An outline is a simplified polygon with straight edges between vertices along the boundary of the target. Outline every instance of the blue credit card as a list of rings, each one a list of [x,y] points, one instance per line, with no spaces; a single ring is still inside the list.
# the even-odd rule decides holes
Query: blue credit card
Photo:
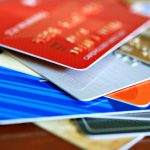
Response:
[[[52,84],[46,81],[41,78],[26,74],[17,71],[2,67],[0,67],[0,124],[9,124],[27,122],[31,122],[44,120],[57,119],[72,118],[87,117],[95,115],[99,115],[116,113],[133,111],[138,110],[147,109],[149,108],[140,108],[130,105],[112,100],[112,99],[104,97],[99,98],[93,101],[87,102],[81,102],[71,97],[64,92],[59,89]]]

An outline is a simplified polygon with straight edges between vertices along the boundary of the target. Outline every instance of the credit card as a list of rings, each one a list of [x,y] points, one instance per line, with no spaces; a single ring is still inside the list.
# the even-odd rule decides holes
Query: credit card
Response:
[[[47,79],[49,80],[71,95],[79,100],[84,101],[89,101],[99,97],[113,92],[140,82],[150,79],[150,70],[149,66],[139,62],[135,62],[129,59],[125,59],[128,57],[118,57],[118,54],[114,53],[107,56],[102,60],[100,61],[90,68],[84,71],[79,71],[68,69],[55,65],[43,61],[39,61],[38,59],[30,57],[23,55],[12,53],[15,54],[20,60],[20,61],[34,70],[39,73]]]
[[[123,4],[126,4],[129,9],[133,12],[138,14],[141,15],[145,16],[150,17],[150,0],[123,0],[121,1],[125,3]]]
[[[139,108],[128,105],[121,103],[114,103],[111,99],[103,97],[91,102],[79,102],[72,98],[67,95],[50,84],[44,81],[40,78],[25,74],[24,74],[0,67],[0,72],[1,76],[0,83],[0,124],[12,124],[17,123],[32,122],[44,120],[52,120],[70,118],[75,118],[99,115],[120,113],[124,113],[129,111],[140,110]]]
[[[143,110],[145,111],[135,112],[123,114],[113,115],[109,116],[105,116],[105,118],[112,118],[116,119],[131,120],[137,120],[150,121],[150,110]]]
[[[4,61],[0,61],[0,124],[10,124],[28,122],[32,122],[46,120],[52,120],[70,118],[75,118],[99,115],[102,115],[124,113],[137,111],[141,111],[142,109],[134,106],[119,102],[113,100],[109,98],[102,97],[90,102],[82,102],[78,101],[62,91],[49,82],[47,82],[40,77],[27,74],[21,72],[15,71],[15,65],[17,69],[19,65],[22,68],[24,66],[13,60],[10,55],[9,57],[4,55],[0,55],[0,56],[0,60],[4,60],[4,57],[9,63],[14,64],[14,70],[6,68],[6,63],[4,68],[2,65],[4,65]],[[144,111],[148,108],[143,108]]]
[[[105,139],[106,140],[102,139],[92,140],[87,136],[79,132],[78,126],[71,120],[57,120],[55,121],[51,121],[39,122],[35,124],[39,127],[40,127],[49,132],[77,146],[81,149],[84,150],[109,150],[111,145],[114,150],[119,150],[122,146],[127,144],[127,143],[132,141],[134,139],[132,138],[113,139],[109,139],[111,140]]]
[[[34,76],[38,77],[42,77],[27,67],[23,65],[20,63],[18,63],[18,61],[14,59],[10,53],[6,51],[4,52],[1,48],[0,51],[0,66],[6,68],[7,68],[20,72]]]
[[[131,104],[141,107],[145,107],[149,105],[150,103],[150,80],[146,81],[137,85],[124,89],[120,91],[118,91],[108,95],[107,96],[116,100],[125,102]]]
[[[144,32],[140,35],[136,37],[131,40],[126,44],[118,49],[119,52],[126,55],[137,59],[149,65],[150,65],[150,28]]]
[[[62,1],[60,0],[48,0],[44,1],[40,0],[37,4],[30,7],[25,4],[20,0],[14,0],[12,1],[2,1],[0,5],[0,18],[3,22],[0,27],[0,45],[6,48],[23,53],[51,62],[67,67],[78,70],[83,70],[88,68],[102,58],[107,54],[114,50],[130,39],[134,36],[140,33],[149,23],[148,18],[136,15],[132,13],[113,0],[103,0],[99,1],[95,0],[75,0],[77,1],[69,0]]]
[[[127,137],[140,135],[145,134],[150,134],[150,121],[145,121],[127,120],[113,119],[105,118],[101,119],[95,118],[80,118],[82,119],[78,119],[77,122],[81,131],[82,132],[92,137],[93,136],[101,137],[106,138],[119,137],[123,137],[127,136]]]

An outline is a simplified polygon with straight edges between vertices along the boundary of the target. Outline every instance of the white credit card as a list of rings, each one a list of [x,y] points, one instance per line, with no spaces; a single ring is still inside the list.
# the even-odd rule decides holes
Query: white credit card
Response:
[[[40,77],[39,75],[24,65],[20,63],[18,63],[18,61],[13,58],[13,54],[12,56],[9,52],[6,51],[2,51],[4,52],[0,53],[0,66],[14,70],[20,72],[31,75],[38,77]]]
[[[137,112],[136,111],[131,113],[120,114],[108,116],[105,116],[106,119],[107,118],[121,119],[126,120],[140,120],[138,121],[142,120],[146,121],[150,121],[150,110],[143,110],[145,111],[142,110]],[[105,118],[104,117],[100,117],[103,118]]]
[[[83,71],[78,71],[65,68],[61,67],[57,65],[51,64],[49,62],[45,62],[29,56],[13,53],[14,54],[19,58],[19,60],[46,78],[79,100],[84,101],[89,101],[95,99],[99,97],[107,94],[121,89],[141,82],[146,80],[150,78],[150,67],[139,62],[135,62],[132,60],[128,59],[128,57],[119,56],[115,54],[111,54],[107,56],[106,57],[106,58],[100,61],[87,70]]]

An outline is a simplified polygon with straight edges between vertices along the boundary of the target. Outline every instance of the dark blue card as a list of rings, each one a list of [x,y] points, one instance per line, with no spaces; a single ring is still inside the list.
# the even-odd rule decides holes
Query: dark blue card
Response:
[[[12,70],[0,66],[0,124],[7,124],[25,122],[29,122],[54,119],[75,118],[92,116],[96,114],[102,115],[105,113],[109,114],[137,110],[143,110],[140,108],[136,107],[119,102],[113,100],[108,98],[104,97],[99,98],[90,102],[81,102],[71,97],[50,83],[45,81],[41,78],[33,76]]]

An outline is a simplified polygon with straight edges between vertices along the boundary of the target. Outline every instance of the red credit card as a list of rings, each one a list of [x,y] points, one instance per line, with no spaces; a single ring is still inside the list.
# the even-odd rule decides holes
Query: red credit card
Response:
[[[110,52],[118,47],[115,46],[120,46],[120,41],[123,45],[123,40],[127,39],[134,32],[141,27],[142,27],[148,22],[147,18],[133,14],[127,9],[123,7],[118,3],[113,0],[53,0],[36,0],[32,1],[26,0],[15,0],[11,1],[5,0],[0,3],[0,19],[2,23],[0,27],[0,40],[1,46],[33,56],[38,58],[58,64],[67,67],[74,69],[81,70],[86,69],[106,55],[109,51]]]

